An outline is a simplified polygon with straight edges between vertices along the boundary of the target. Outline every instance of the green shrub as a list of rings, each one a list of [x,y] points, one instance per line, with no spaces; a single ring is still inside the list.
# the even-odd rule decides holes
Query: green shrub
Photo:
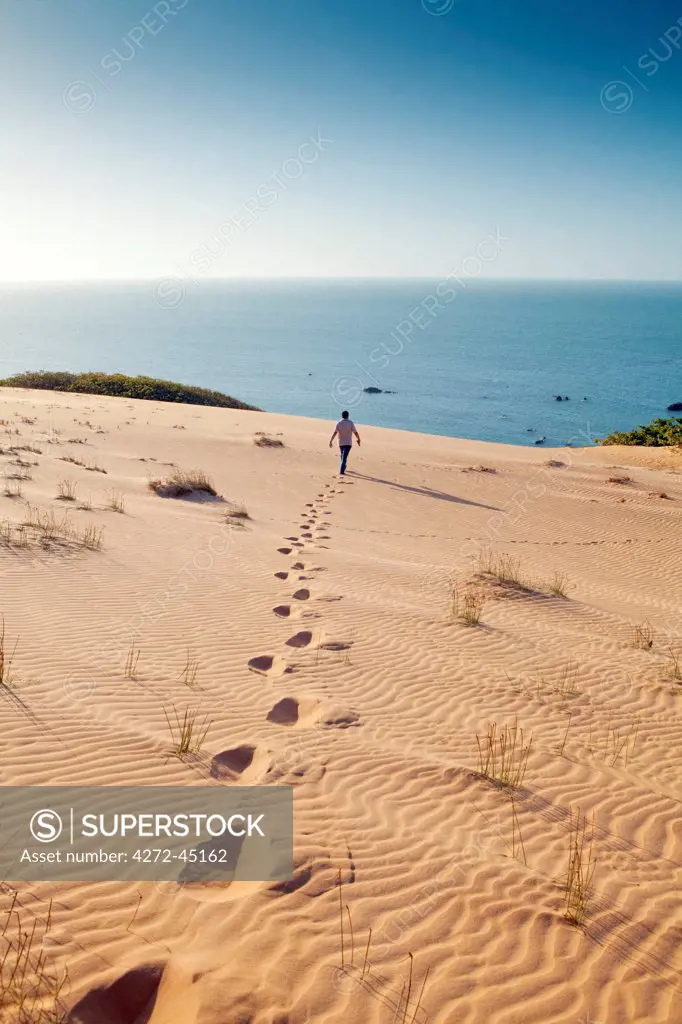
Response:
[[[199,387],[182,385],[174,382],[143,376],[132,377],[122,374],[107,374],[100,372],[91,372],[75,374],[64,371],[38,371],[18,374],[0,381],[0,386],[83,393],[148,400],[251,410],[256,408],[223,393]]]
[[[668,419],[658,418],[649,424],[628,432],[615,432],[602,439],[595,438],[595,443],[602,445],[631,445],[654,446],[671,446],[682,445],[682,418],[672,417]]]

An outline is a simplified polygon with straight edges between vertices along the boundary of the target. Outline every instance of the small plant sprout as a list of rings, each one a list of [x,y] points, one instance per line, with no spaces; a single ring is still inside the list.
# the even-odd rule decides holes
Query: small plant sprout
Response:
[[[23,494],[22,480],[6,477],[4,485],[4,495],[9,498],[21,498]]]
[[[137,677],[137,668],[140,656],[140,649],[136,646],[135,639],[133,638],[127,654],[124,670],[125,677],[134,681]]]
[[[568,588],[568,577],[564,572],[555,571],[548,585],[548,589],[553,596],[560,597],[566,597]]]
[[[532,744],[532,735],[525,745],[523,731],[515,720],[513,726],[505,725],[499,730],[496,722],[489,723],[484,737],[476,735],[479,757],[479,773],[490,780],[505,788],[516,789],[521,787],[526,773],[528,760]]]
[[[655,629],[647,619],[645,622],[634,627],[632,645],[635,649],[646,650],[650,650],[654,647],[655,639]]]
[[[608,721],[603,756],[603,760],[611,766],[615,766],[623,756],[625,767],[634,752],[640,722],[636,721],[627,729],[613,727]]]
[[[66,501],[74,501],[76,497],[76,483],[69,479],[64,479],[58,483],[58,487],[57,500]]]
[[[78,540],[83,547],[89,550],[100,550],[103,545],[103,528],[92,525],[88,525],[81,530],[78,536]]]
[[[208,714],[201,718],[199,709],[186,708],[182,719],[173,705],[173,717],[164,711],[171,737],[173,755],[180,757],[200,752],[212,723],[208,718]]]
[[[666,654],[668,661],[668,679],[673,682],[678,683],[682,683],[682,649],[674,647],[671,643]]]
[[[457,580],[453,580],[451,584],[451,604],[453,617],[462,624],[472,627],[480,624],[481,615],[485,602],[485,596],[480,589],[469,587],[461,587]]]
[[[574,663],[568,662],[562,671],[555,689],[563,701],[563,699],[575,697],[579,695],[580,691],[578,684],[578,677],[579,671],[578,666]]]
[[[565,732],[563,738],[561,745],[557,750],[558,756],[563,756],[571,724],[572,715],[569,713]]]
[[[592,892],[592,881],[596,865],[592,851],[592,842],[594,834],[594,817],[589,825],[587,819],[578,812],[576,816],[571,809],[569,820],[569,855],[565,886],[565,918],[580,927],[585,921]]]
[[[527,867],[527,858],[519,821],[514,799],[513,792],[511,795],[512,821],[512,855],[516,860],[518,851],[522,853],[523,862]]]
[[[108,499],[107,506],[110,510],[120,514],[125,514],[125,501],[122,493],[114,491],[111,491]]]
[[[188,687],[192,688],[196,685],[199,667],[199,660],[188,648],[184,667],[181,672],[179,677],[181,682]]]
[[[8,648],[7,643],[4,617],[0,617],[0,688],[5,689],[11,688],[16,681],[12,668],[18,645],[18,637],[15,641],[14,645],[11,650]]]

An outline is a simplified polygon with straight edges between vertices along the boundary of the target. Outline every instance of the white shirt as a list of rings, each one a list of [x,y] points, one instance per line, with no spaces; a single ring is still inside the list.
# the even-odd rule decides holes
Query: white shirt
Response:
[[[337,424],[335,429],[338,434],[340,446],[348,445],[352,445],[353,435],[356,428],[353,422],[349,419],[341,419]]]

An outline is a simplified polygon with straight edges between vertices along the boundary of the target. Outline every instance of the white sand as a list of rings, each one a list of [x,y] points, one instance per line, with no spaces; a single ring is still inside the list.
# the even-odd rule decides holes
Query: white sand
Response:
[[[170,757],[164,707],[202,706],[212,720],[201,761],[247,746],[221,781],[295,786],[296,874],[291,887],[254,884],[188,892],[161,885],[15,885],[24,930],[37,916],[41,935],[50,898],[53,919],[43,947],[57,971],[69,966],[65,1001],[82,1024],[261,1024],[433,1022],[437,1024],[682,1021],[680,750],[682,685],[669,680],[668,644],[682,653],[682,458],[672,452],[640,449],[554,450],[512,447],[363,427],[344,482],[336,479],[337,456],[326,447],[334,423],[268,414],[0,388],[0,467],[11,474],[17,457],[32,463],[20,497],[0,496],[0,520],[24,521],[30,504],[104,529],[102,550],[0,546],[0,604],[10,649],[18,637],[14,690],[28,710],[3,693],[1,784],[201,784],[197,764]],[[532,741],[526,777],[515,798],[478,776],[477,732],[516,721]],[[567,873],[570,809],[594,816],[594,892],[582,930],[565,920],[562,884]],[[245,504],[252,519],[226,528],[226,504],[159,498],[147,488],[148,477],[167,474],[166,462],[207,471],[226,500]],[[475,579],[475,554],[486,547],[518,558],[532,592]],[[448,583],[454,576],[486,593],[480,628],[452,621]],[[354,927],[354,961],[346,928],[346,970],[341,970],[338,870]],[[648,619],[658,631],[652,651],[632,647],[633,626]],[[125,678],[125,661],[133,636],[140,650],[137,680]],[[557,572],[568,577],[567,598],[547,596],[546,582]],[[189,652],[199,660],[196,687],[190,690],[180,679]],[[255,431],[282,436],[284,449],[257,448]],[[76,482],[76,502],[55,501],[60,480]],[[68,454],[103,467],[107,475],[60,460]],[[410,1004],[404,1007],[408,968],[408,953],[415,954]],[[124,495],[123,515],[106,507],[112,491]],[[6,885],[0,901],[5,918],[14,897]],[[42,454],[7,452],[14,445],[34,445]],[[361,966],[371,926],[370,970]],[[284,716],[268,713],[285,697]],[[463,471],[484,464],[497,472]]]

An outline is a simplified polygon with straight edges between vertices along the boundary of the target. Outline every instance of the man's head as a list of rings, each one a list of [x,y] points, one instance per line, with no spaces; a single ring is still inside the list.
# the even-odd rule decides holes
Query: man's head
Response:
[[[348,419],[349,417],[349,412],[347,411],[343,411],[342,414],[341,413],[343,419]]]

